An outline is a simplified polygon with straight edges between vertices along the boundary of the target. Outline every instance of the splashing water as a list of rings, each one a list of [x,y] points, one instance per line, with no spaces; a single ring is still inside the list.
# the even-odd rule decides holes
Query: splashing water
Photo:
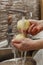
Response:
[[[22,65],[25,65],[26,57],[27,51],[25,51],[24,54],[24,59],[22,61]]]

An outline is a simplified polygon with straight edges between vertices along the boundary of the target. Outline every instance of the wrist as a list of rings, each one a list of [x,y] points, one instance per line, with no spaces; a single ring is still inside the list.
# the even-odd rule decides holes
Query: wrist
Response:
[[[30,49],[28,50],[38,50],[37,48],[38,46],[37,47],[37,43],[38,45],[37,40],[32,40],[32,42],[30,44]],[[28,47],[29,49],[29,46]]]
[[[38,39],[40,40],[34,40],[33,46],[34,50],[36,50],[43,49],[43,39]]]
[[[40,46],[39,40],[34,40],[33,46],[33,50],[37,50],[41,49]]]

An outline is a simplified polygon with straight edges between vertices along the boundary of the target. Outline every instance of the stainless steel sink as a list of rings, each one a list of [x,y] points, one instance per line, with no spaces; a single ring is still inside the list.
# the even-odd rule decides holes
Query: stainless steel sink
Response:
[[[0,65],[22,65],[23,60],[25,59],[23,58],[14,58],[16,59],[11,59],[0,63]],[[29,57],[27,59],[26,57],[25,64],[23,65],[36,65],[36,62],[33,58]],[[17,63],[16,64],[16,62],[17,62]]]
[[[14,57],[14,55],[11,48],[0,48],[0,62],[5,60],[10,59]]]

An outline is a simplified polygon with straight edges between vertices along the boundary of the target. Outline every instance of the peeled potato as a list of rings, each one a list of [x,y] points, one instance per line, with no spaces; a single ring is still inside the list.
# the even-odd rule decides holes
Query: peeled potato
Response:
[[[25,37],[25,35],[23,34],[19,34],[15,36],[15,39],[20,40],[20,39],[24,39]]]
[[[22,30],[26,31],[30,26],[30,24],[29,20],[24,19],[26,20],[22,21],[24,20],[19,20],[17,24],[17,28],[18,30]]]

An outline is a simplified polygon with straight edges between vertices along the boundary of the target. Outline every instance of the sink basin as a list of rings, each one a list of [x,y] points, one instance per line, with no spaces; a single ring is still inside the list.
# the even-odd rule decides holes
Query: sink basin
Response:
[[[12,50],[11,48],[0,48],[0,62],[5,60],[10,59],[14,57],[14,53],[13,55]]]
[[[5,61],[1,63],[0,64],[0,65],[22,65],[22,61],[25,59],[22,58],[15,58],[17,59],[13,59]],[[36,61],[34,59],[30,58],[26,58],[25,64],[23,65],[36,65]],[[17,64],[16,63],[17,60]]]

